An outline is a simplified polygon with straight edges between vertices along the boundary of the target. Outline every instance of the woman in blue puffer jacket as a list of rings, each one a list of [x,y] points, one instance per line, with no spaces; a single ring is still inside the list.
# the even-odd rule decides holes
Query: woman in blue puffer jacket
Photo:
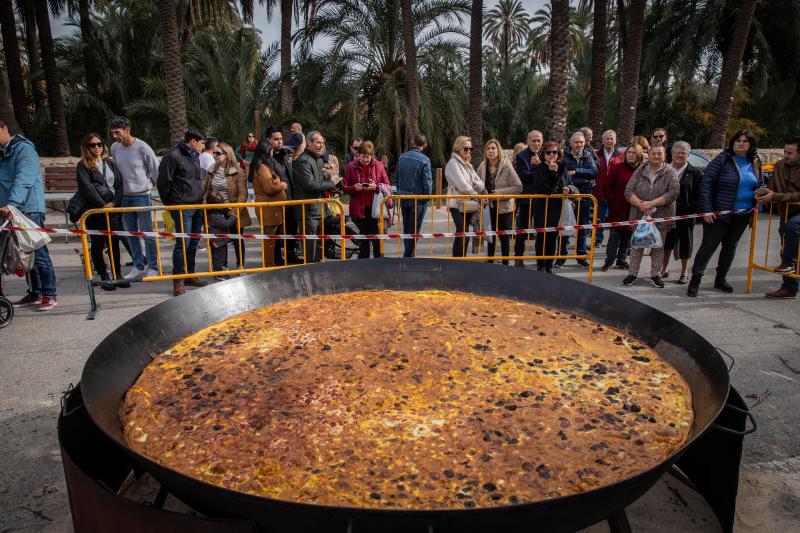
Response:
[[[745,129],[737,132],[731,139],[727,148],[709,163],[701,179],[698,203],[698,212],[703,213],[739,209],[752,209],[755,204],[755,190],[763,185],[761,174],[761,162],[758,156],[755,136],[751,130]],[[734,259],[737,245],[748,226],[752,216],[752,211],[738,214],[717,216],[711,215],[703,217],[703,233],[702,242],[694,260],[691,279],[687,291],[688,296],[693,297],[697,295],[702,277],[709,261],[717,248],[721,246],[714,285],[715,288],[727,293],[733,292],[733,287],[727,282],[726,277]]]

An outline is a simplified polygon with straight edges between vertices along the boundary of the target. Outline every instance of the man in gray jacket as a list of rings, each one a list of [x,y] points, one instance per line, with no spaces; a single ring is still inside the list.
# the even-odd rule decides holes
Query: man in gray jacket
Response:
[[[158,163],[154,151],[146,142],[131,135],[130,123],[126,117],[113,117],[110,126],[111,134],[115,141],[110,148],[111,155],[122,177],[124,194],[120,207],[148,207],[152,206],[151,191],[156,182],[158,171]],[[145,276],[159,276],[155,237],[145,237],[146,259],[142,251],[139,237],[128,237],[133,264],[133,269],[123,277],[130,281],[139,279]],[[153,213],[148,211],[122,213],[122,220],[125,231],[140,231],[149,232],[153,231]]]
[[[336,177],[331,181],[327,181],[323,173],[323,161],[322,157],[325,150],[326,142],[324,136],[318,131],[313,131],[307,135],[307,147],[305,151],[293,164],[293,196],[295,200],[317,199],[325,197],[325,193],[334,189],[341,179]],[[303,205],[305,228],[299,228],[306,234],[317,234],[321,223],[322,210],[319,203]],[[303,248],[306,262],[316,262],[321,259],[322,247],[321,241],[316,241],[311,245],[304,241]]]

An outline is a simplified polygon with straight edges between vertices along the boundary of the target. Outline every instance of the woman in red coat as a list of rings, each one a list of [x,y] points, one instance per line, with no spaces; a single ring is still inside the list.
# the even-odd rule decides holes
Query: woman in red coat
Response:
[[[643,150],[638,144],[629,147],[625,150],[623,163],[612,166],[607,175],[603,187],[602,193],[608,205],[608,214],[605,222],[620,222],[629,220],[630,206],[625,197],[625,187],[636,169],[643,164]],[[627,255],[633,227],[612,228],[607,247],[606,259],[601,271],[608,271],[616,263],[615,269],[628,269]]]
[[[383,194],[391,193],[391,187],[383,164],[374,158],[374,143],[365,140],[359,147],[357,157],[347,165],[342,183],[344,192],[350,195],[349,213],[361,234],[379,234],[378,219],[372,216],[372,206],[374,197],[379,188],[383,188]],[[359,259],[370,258],[370,240],[359,240]],[[380,246],[380,240],[372,240],[373,257],[377,258],[381,257]]]

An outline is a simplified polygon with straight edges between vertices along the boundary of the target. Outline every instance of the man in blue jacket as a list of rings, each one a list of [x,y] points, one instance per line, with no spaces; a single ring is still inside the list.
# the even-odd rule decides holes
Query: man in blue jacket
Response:
[[[577,132],[572,135],[569,148],[565,149],[563,161],[565,168],[573,183],[581,194],[591,194],[598,171],[594,158],[594,154],[590,151],[585,150],[586,144],[584,133]],[[592,204],[590,200],[581,200],[577,215],[577,224],[585,224],[591,220],[591,210]],[[586,230],[578,230],[577,237],[577,255],[587,254]],[[562,237],[561,254],[566,255],[569,244],[569,237]],[[588,261],[579,258],[576,263],[585,268],[589,267]],[[566,260],[560,259],[555,264],[556,268],[562,266]]]
[[[430,195],[432,190],[432,172],[430,159],[423,152],[427,146],[427,138],[421,134],[416,134],[413,139],[413,147],[399,157],[397,168],[397,194],[402,195]],[[403,233],[419,233],[422,224],[426,213],[428,200],[401,200],[400,206],[403,222]],[[416,239],[404,239],[404,257],[415,257]]]
[[[39,164],[39,157],[32,143],[21,135],[11,135],[6,124],[0,120],[0,217],[11,218],[11,212],[8,206],[12,205],[18,209],[37,225],[44,226],[45,210],[43,181]],[[28,285],[28,294],[14,304],[15,308],[31,305],[37,305],[37,311],[48,311],[57,305],[56,284],[56,277],[48,249],[44,246],[36,250],[34,265],[27,277]]]

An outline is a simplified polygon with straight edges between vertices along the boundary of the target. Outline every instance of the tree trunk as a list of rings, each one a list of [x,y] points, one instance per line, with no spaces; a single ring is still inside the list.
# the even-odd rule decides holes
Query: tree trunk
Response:
[[[10,1],[0,0],[0,25],[2,29],[3,48],[10,89],[10,93],[17,132],[21,126],[26,135],[29,131],[29,125],[27,109],[27,99],[23,80],[21,59],[17,36],[15,17],[13,7]]]
[[[41,66],[37,33],[35,11],[32,1],[23,0],[21,6],[25,30],[27,55],[28,59],[29,81],[34,102],[34,109],[44,109],[46,97],[45,88],[41,80],[34,80],[34,76],[38,74],[41,70]]]
[[[54,47],[50,24],[47,0],[35,0],[36,23],[40,42],[42,62],[45,75],[48,105],[54,153],[58,156],[66,156],[70,155],[60,77],[57,67]]]
[[[621,144],[627,144],[630,138],[634,134],[641,59],[644,22],[645,0],[631,0],[630,6],[627,13],[628,25],[626,33],[626,46],[623,56],[621,101],[619,111],[619,126],[618,139]]]
[[[550,40],[551,54],[549,84],[550,106],[551,111],[548,130],[550,138],[563,144],[566,139],[567,117],[567,91],[568,71],[570,63],[569,26],[569,0],[551,0],[551,29]]]
[[[482,0],[472,0],[470,36],[469,81],[467,118],[469,134],[472,140],[473,148],[472,156],[473,166],[477,166],[482,157],[482,145],[483,141],[482,130],[483,125],[482,112],[482,16],[483,4]]]
[[[163,66],[165,79],[169,125],[170,145],[174,146],[181,141],[187,128],[184,86],[182,75],[182,65],[180,44],[178,38],[176,7],[174,0],[159,0],[160,35],[162,44]]]
[[[4,122],[12,135],[21,131],[15,115],[14,110],[7,87],[6,87],[4,75],[0,74],[0,120]]]
[[[99,93],[100,77],[94,55],[95,39],[91,20],[90,5],[90,0],[79,0],[79,7],[80,27],[83,40],[83,52],[85,76],[88,91],[93,95],[97,96]]]
[[[735,20],[732,37],[724,54],[722,68],[718,90],[713,108],[714,122],[710,139],[708,144],[708,148],[723,148],[725,145],[727,129],[733,105],[733,100],[743,56],[756,6],[756,0],[746,0],[739,3],[739,12]]]
[[[280,60],[281,64],[280,107],[281,114],[285,117],[291,115],[293,108],[292,79],[291,74],[292,46],[291,32],[293,0],[281,0],[281,33]]]
[[[621,74],[623,67],[623,52],[626,46],[627,40],[626,30],[627,26],[627,19],[625,5],[625,0],[617,0],[616,10],[618,31],[617,56],[617,63],[618,67],[616,71],[616,81],[619,85],[621,82]]]
[[[411,135],[418,133],[419,113],[419,92],[417,66],[416,44],[414,39],[413,16],[411,0],[400,0],[401,12],[401,16],[403,23],[403,30],[404,48],[406,60],[406,79],[410,122],[409,127]]]
[[[599,140],[605,128],[604,120],[605,116],[606,59],[608,34],[607,19],[607,0],[594,0],[594,13],[592,43],[592,67],[588,122],[589,127],[595,132],[595,138]]]

